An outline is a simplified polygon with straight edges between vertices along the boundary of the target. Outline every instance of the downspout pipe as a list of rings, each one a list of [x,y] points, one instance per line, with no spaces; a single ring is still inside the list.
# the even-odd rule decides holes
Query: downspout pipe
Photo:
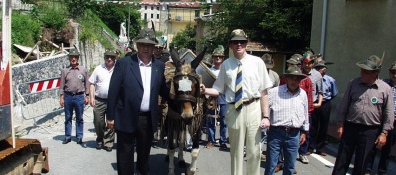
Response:
[[[328,0],[324,0],[323,3],[323,9],[322,20],[321,37],[320,48],[320,52],[324,57],[325,53],[325,49],[326,33],[327,17],[327,10],[328,4]]]

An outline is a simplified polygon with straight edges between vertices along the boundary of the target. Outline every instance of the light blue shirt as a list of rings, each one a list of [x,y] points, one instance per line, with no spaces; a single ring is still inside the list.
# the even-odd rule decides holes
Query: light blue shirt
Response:
[[[389,79],[383,79],[383,81],[387,83],[392,88],[393,98],[394,103],[396,104],[396,87],[392,85],[391,80]],[[394,110],[394,114],[396,117],[396,106],[395,104]]]
[[[338,93],[338,89],[336,84],[336,80],[330,76],[326,75],[324,75],[323,78],[323,101],[328,101],[334,98]]]

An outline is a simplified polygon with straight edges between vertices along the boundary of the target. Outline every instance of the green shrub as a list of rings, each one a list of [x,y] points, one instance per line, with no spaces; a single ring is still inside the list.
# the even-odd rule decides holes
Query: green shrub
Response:
[[[44,26],[44,27],[49,28],[53,28],[57,31],[61,30],[64,26],[67,20],[67,19],[64,18],[64,14],[63,13],[58,11],[59,10],[51,9],[47,9],[46,12],[39,17],[40,20]]]
[[[40,22],[32,19],[28,16],[23,14],[17,13],[13,13],[12,16],[12,22],[11,29],[12,31],[11,36],[12,44],[18,44],[27,46],[31,46],[35,45],[36,42],[40,40],[40,36],[42,32],[41,30],[41,26]]]

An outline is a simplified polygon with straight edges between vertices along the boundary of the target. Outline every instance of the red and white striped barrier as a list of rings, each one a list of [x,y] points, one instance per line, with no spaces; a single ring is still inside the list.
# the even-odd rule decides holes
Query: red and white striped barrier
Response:
[[[58,79],[53,79],[49,80],[34,82],[29,84],[29,88],[32,94],[33,93],[47,90],[59,88],[60,86],[60,78],[56,78]]]

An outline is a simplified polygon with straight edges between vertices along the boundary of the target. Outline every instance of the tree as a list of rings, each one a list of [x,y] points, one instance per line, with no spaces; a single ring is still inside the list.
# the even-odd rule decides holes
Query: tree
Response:
[[[267,3],[268,8],[266,12],[258,26],[262,29],[264,35],[261,35],[260,39],[263,41],[270,41],[274,45],[281,49],[286,50],[305,50],[309,45],[311,32],[312,14],[312,0],[301,0],[297,1],[293,0],[286,0],[280,1],[272,0],[268,0]]]
[[[309,46],[312,15],[312,0],[281,0],[248,0],[244,1],[226,0],[218,0],[220,7],[218,11],[214,11],[214,15],[207,20],[206,20],[204,25],[211,29],[211,36],[213,36],[213,40],[224,45],[227,45],[229,35],[233,29],[242,28],[247,34],[250,40],[260,42],[267,46],[276,48],[277,50],[286,51],[290,51],[303,50]]]
[[[176,35],[173,39],[171,44],[170,45],[174,47],[181,48],[185,48],[193,50],[191,51],[196,51],[196,42],[200,42],[200,39],[196,38],[196,27],[190,24],[188,24],[184,30],[182,30],[176,34]]]
[[[68,14],[71,18],[76,19],[79,17],[83,16],[85,14],[85,10],[91,5],[91,1],[83,0],[64,0],[64,2],[66,5],[67,10]]]
[[[129,34],[131,38],[133,38],[139,34],[142,24],[142,22],[140,18],[140,14],[137,10],[137,7],[135,7],[128,5],[120,5],[112,3],[106,3],[102,5],[94,5],[92,9],[105,24],[112,30],[119,34],[120,29],[120,25],[123,21],[127,23],[128,15],[129,14],[130,25]]]

